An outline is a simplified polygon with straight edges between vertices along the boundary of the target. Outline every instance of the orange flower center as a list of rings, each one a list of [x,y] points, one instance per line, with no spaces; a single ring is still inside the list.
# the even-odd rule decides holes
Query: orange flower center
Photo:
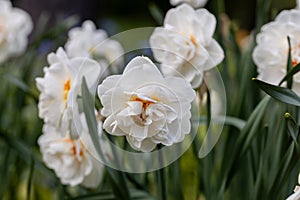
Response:
[[[298,61],[297,60],[293,60],[292,62],[292,66],[295,67],[297,64],[298,66]]]
[[[132,101],[138,101],[142,103],[142,107],[144,111],[145,110],[150,106],[148,105],[154,104],[154,102],[147,100],[142,99],[138,97],[134,97],[133,96]]]
[[[71,86],[70,85],[70,79],[68,79],[64,84],[64,99],[66,102],[68,98],[68,94]]]
[[[196,46],[197,46],[197,42],[195,37],[192,35],[190,35],[190,41]]]
[[[82,157],[84,153],[82,149],[81,142],[79,146],[81,147],[77,148],[75,142],[75,141],[70,138],[65,138],[59,141],[66,143],[70,143],[72,144],[71,153],[76,157],[78,154],[81,158]]]

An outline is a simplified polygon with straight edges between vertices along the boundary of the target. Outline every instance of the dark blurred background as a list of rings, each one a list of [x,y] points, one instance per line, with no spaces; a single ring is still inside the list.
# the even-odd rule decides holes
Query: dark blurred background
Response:
[[[95,22],[102,28],[106,29],[111,34],[113,34],[128,29],[144,26],[155,26],[156,24],[149,11],[149,4],[156,4],[161,10],[165,14],[171,7],[168,0],[13,0],[13,4],[26,10],[30,13],[35,23],[43,12],[50,15],[50,22],[49,26],[55,25],[55,21],[68,16],[76,14],[80,17],[80,21],[87,19],[91,19]],[[238,26],[243,29],[250,30],[253,28],[255,19],[256,1],[254,0],[225,0],[225,10],[231,19],[235,21]],[[272,6],[275,14],[282,9],[287,9],[295,7],[295,0],[273,0]],[[206,6],[212,13],[216,10],[216,0],[209,0]]]

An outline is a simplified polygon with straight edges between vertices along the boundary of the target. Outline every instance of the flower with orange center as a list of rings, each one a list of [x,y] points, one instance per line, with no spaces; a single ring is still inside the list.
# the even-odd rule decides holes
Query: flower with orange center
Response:
[[[252,56],[255,63],[257,67],[258,75],[258,79],[262,80],[271,84],[278,85],[279,83],[286,74],[286,69],[288,58],[289,49],[288,42],[287,38],[290,37],[291,47],[291,53],[292,63],[295,67],[300,61],[300,27],[298,19],[300,18],[300,10],[293,9],[291,10],[284,10],[276,17],[274,21],[266,24],[261,28],[261,32],[256,36],[257,45],[254,50]],[[300,96],[300,73],[296,73],[293,77],[293,85],[292,89]]]
[[[11,1],[5,0],[1,0],[0,3],[0,63],[4,62],[8,58],[21,55],[25,50],[27,46],[28,41],[28,37],[33,28],[33,24],[31,18],[27,12],[18,8],[12,7]]]
[[[67,80],[64,85],[64,100],[67,101],[69,92],[71,88],[70,87],[70,79],[67,79]]]
[[[103,165],[92,156],[96,154],[91,139],[88,133],[87,126],[82,130],[79,137],[72,139],[68,134],[64,136],[55,127],[48,124],[45,124],[43,128],[43,135],[39,136],[38,142],[42,154],[43,160],[48,167],[54,170],[55,174],[56,174],[63,184],[74,186],[81,184],[86,187],[94,188],[98,186],[102,178],[103,174]],[[85,121],[82,123],[86,123]]]
[[[185,135],[190,132],[191,103],[195,97],[195,93],[190,84],[185,79],[177,77],[164,77],[151,60],[145,57],[136,57],[127,65],[122,75],[108,76],[98,88],[98,94],[103,106],[101,114],[107,118],[104,122],[103,127],[109,134],[120,136],[125,136],[128,142],[132,148],[139,151],[148,152],[154,149],[158,143],[168,146],[183,141]]]
[[[163,27],[159,27],[155,29],[150,38],[150,45],[156,60],[161,63],[161,69],[164,75],[169,76],[175,76],[184,77],[195,88],[199,87],[202,81],[202,76],[203,72],[212,68],[221,63],[224,57],[224,53],[221,47],[213,38],[214,30],[215,32],[216,21],[215,17],[205,9],[194,10],[191,6],[184,4],[168,11],[165,18]]]
[[[54,126],[58,129],[62,129],[62,132],[66,132],[73,120],[73,113],[77,111],[77,97],[80,93],[82,77],[86,78],[89,89],[95,88],[102,69],[100,65],[95,61],[91,59],[82,57],[72,58],[70,59],[63,49],[59,48],[56,53],[49,54],[48,61],[50,66],[44,68],[45,77],[36,79],[37,87],[41,93],[40,94],[38,108],[39,106],[39,115],[45,122]]]

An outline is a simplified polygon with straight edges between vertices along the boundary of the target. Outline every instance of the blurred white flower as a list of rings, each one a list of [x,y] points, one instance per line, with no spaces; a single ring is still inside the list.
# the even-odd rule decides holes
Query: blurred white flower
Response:
[[[28,13],[21,9],[12,7],[11,2],[7,0],[0,0],[0,63],[4,62],[8,58],[13,56],[17,56],[23,53],[27,47],[28,41],[28,36],[32,30],[33,26],[32,20]]]
[[[171,5],[175,6],[182,3],[186,3],[190,5],[195,8],[197,8],[205,6],[205,4],[206,4],[208,0],[170,0]]]
[[[98,79],[102,70],[99,64],[95,61],[89,58],[79,57],[69,59],[67,55],[62,48],[59,48],[56,53],[52,53],[48,55],[48,61],[50,66],[44,68],[44,78],[36,78],[37,87],[41,93],[40,94],[38,106],[39,110],[39,117],[44,119],[45,123],[49,124],[64,132],[68,130],[73,120],[72,118],[73,112],[77,110],[77,95],[80,95],[81,83],[83,77],[86,77],[87,84],[90,89],[94,88],[95,89],[98,82]]]
[[[296,192],[295,190],[295,193],[289,196],[286,200],[300,200],[300,192],[299,188]]]
[[[287,200],[300,200],[300,186],[297,185],[294,190],[294,194],[293,194],[286,199]],[[300,173],[298,176],[298,184],[300,184]]]
[[[102,64],[105,68],[111,65],[109,70],[110,70],[114,73],[118,73],[118,68],[122,67],[124,63],[123,59],[124,51],[121,45],[118,41],[114,40],[108,38],[107,34],[104,30],[96,29],[95,25],[92,21],[88,20],[82,24],[82,27],[75,27],[69,31],[69,37],[67,43],[65,44],[65,48],[68,54],[72,57],[79,57],[77,56],[86,57],[90,57],[96,60]]]
[[[44,161],[49,168],[53,169],[55,173],[60,179],[62,183],[73,186],[81,184],[86,187],[94,188],[98,186],[102,178],[103,174],[103,165],[92,156],[97,154],[96,153],[90,137],[88,133],[87,127],[85,124],[79,139],[73,139],[68,135],[62,137],[63,134],[57,131],[57,129],[51,125],[45,124],[43,128],[43,133],[38,140],[38,142]],[[81,118],[85,116],[82,113]],[[86,122],[84,121],[81,123],[86,124]],[[103,129],[99,129],[100,131]]]
[[[195,93],[190,84],[184,79],[176,77],[168,77],[164,78],[160,72],[150,59],[143,57],[136,57],[127,65],[122,75],[118,75],[110,76],[104,80],[102,84],[98,87],[98,94],[103,106],[102,115],[107,117],[102,127],[110,134],[120,136],[126,136],[127,140],[132,148],[145,152],[149,152],[155,148],[157,144],[162,144],[168,146],[183,141],[185,134],[189,134],[191,126],[190,122],[191,112],[190,113],[191,103],[195,97]]]
[[[163,28],[156,28],[150,38],[150,45],[154,54],[155,59],[161,63],[161,71],[167,76],[182,76],[191,83],[194,88],[198,87],[202,81],[202,75],[203,71],[211,69],[220,63],[224,57],[224,53],[221,47],[213,38],[214,30],[215,32],[216,21],[215,17],[205,9],[199,9],[195,11],[193,8],[186,4],[183,4],[170,10],[166,15]]]
[[[288,56],[288,42],[287,38],[289,35],[291,42],[291,53],[293,65],[297,65],[300,61],[300,27],[299,23],[300,17],[300,10],[285,10],[280,13],[273,22],[266,24],[261,28],[261,32],[256,36],[257,45],[254,50],[253,55],[253,59],[256,65],[259,74],[258,79],[262,80],[271,84],[277,85],[286,74],[286,68]],[[293,78],[293,90],[300,96],[300,73],[296,73]]]

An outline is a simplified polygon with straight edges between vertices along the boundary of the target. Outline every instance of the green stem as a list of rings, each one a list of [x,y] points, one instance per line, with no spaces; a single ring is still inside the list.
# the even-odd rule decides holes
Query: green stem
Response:
[[[163,155],[161,151],[160,150],[162,147],[161,143],[159,146],[158,144],[158,159],[160,167],[160,168],[157,172],[158,188],[158,192],[159,200],[167,200],[167,194],[166,179],[166,175],[165,168],[163,166],[164,162],[163,159]]]
[[[27,188],[27,200],[30,200],[31,188],[34,169],[34,166],[35,164],[33,156],[31,154],[31,161],[29,174]]]

